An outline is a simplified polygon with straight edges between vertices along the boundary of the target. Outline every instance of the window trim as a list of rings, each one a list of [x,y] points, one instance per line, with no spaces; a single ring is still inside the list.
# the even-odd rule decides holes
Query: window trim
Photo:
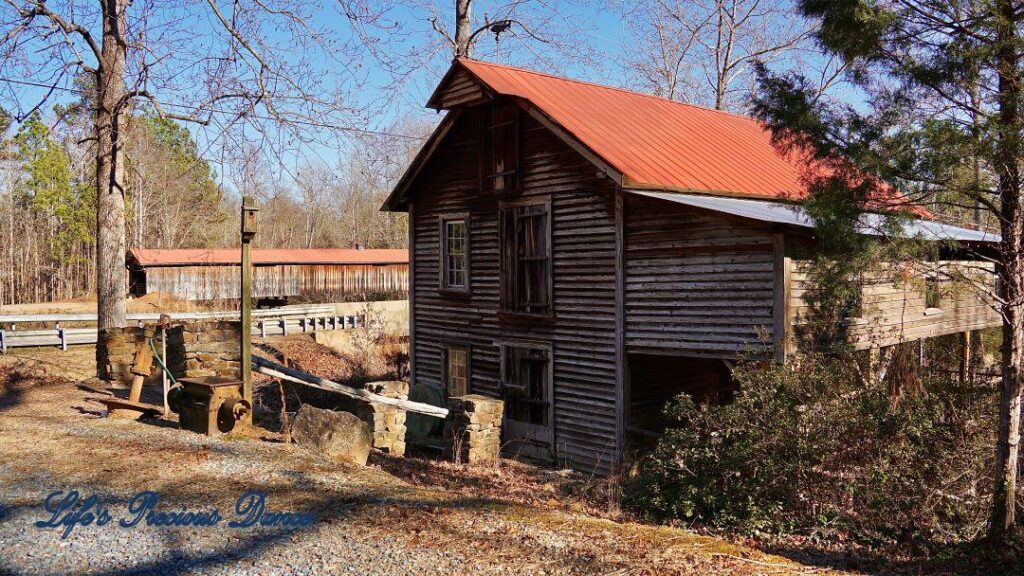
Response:
[[[553,318],[555,314],[555,308],[553,284],[554,284],[553,215],[551,195],[499,201],[498,208],[499,280],[499,314],[510,316],[520,316],[530,318]],[[507,308],[507,285],[509,281],[515,282],[518,275],[505,270],[504,246],[505,236],[505,210],[543,205],[547,216],[546,228],[547,268],[547,312],[532,312]]]
[[[464,351],[466,356],[466,394],[472,394],[472,345],[466,342],[458,341],[446,341],[441,343],[442,358],[441,375],[441,380],[442,390],[446,398],[450,397],[449,390],[449,350],[456,349]]]
[[[438,286],[439,292],[454,295],[468,295],[471,291],[471,249],[470,212],[458,212],[456,213],[446,213],[438,215],[438,246],[439,250],[438,257]],[[447,223],[462,220],[466,235],[465,258],[465,286],[451,286],[447,284]]]

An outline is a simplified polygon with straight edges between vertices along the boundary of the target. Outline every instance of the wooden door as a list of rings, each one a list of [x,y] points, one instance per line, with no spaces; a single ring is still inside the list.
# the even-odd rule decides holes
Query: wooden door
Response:
[[[502,345],[502,394],[505,404],[502,439],[505,455],[548,463],[554,461],[553,390],[551,346],[537,345],[516,345]]]

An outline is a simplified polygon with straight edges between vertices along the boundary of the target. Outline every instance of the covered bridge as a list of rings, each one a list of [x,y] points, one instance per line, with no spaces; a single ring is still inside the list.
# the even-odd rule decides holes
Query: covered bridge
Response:
[[[322,298],[337,301],[384,297],[405,298],[408,288],[408,252],[404,249],[356,249],[252,249],[253,293],[256,298],[271,301],[285,301],[293,297]],[[156,292],[165,293],[186,300],[203,301],[240,298],[239,281],[240,249],[224,249],[133,249],[128,256],[130,294],[137,297]]]

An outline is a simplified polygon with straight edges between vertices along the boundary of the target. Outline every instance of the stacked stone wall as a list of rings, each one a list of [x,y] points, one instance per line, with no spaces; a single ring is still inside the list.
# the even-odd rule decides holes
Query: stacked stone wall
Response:
[[[216,376],[236,379],[240,377],[240,326],[238,322],[218,321],[214,322],[191,322],[171,324],[166,327],[167,341],[167,366],[175,378],[187,377]],[[139,344],[145,342],[145,326],[106,329],[98,338],[97,353],[102,379],[127,384],[132,380],[131,367]],[[155,358],[150,373],[146,380],[147,385],[159,382],[161,378],[161,369]],[[157,335],[155,346],[158,354],[162,351],[159,340],[160,326],[151,325]]]
[[[501,430],[504,406],[503,401],[479,395],[471,394],[466,396],[450,397],[447,403],[449,414],[445,421],[444,435],[446,455],[457,463],[471,464],[484,464],[498,462],[501,445]]]

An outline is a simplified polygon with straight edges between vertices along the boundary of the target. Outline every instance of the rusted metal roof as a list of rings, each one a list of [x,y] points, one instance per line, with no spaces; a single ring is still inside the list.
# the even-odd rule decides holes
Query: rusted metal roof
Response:
[[[753,118],[617,88],[555,76],[534,71],[458,57],[428,102],[428,106],[440,109],[444,90],[458,70],[466,70],[483,85],[487,94],[515,97],[525,101],[613,170],[623,187],[735,197],[745,197],[799,202],[807,198],[808,191],[802,177],[807,170],[811,154],[792,152],[784,155],[772,144],[770,130]],[[877,182],[877,200],[871,206],[881,209],[905,209],[927,218],[928,212],[882,182]],[[384,206],[393,208],[405,181],[404,177]],[[830,169],[819,163],[814,170],[820,174]],[[415,174],[416,164],[426,160],[418,157],[408,174]]]
[[[404,249],[252,249],[252,263],[261,265],[284,264],[408,264],[408,251]],[[142,266],[223,265],[238,265],[240,261],[240,248],[229,248],[225,249],[133,249],[130,256]]]
[[[616,88],[563,78],[542,73],[467,59],[457,61],[495,93],[526,99],[620,172],[625,187],[715,193],[750,197],[802,199],[806,194],[796,163],[786,160],[771,143],[769,130],[752,118]]]

